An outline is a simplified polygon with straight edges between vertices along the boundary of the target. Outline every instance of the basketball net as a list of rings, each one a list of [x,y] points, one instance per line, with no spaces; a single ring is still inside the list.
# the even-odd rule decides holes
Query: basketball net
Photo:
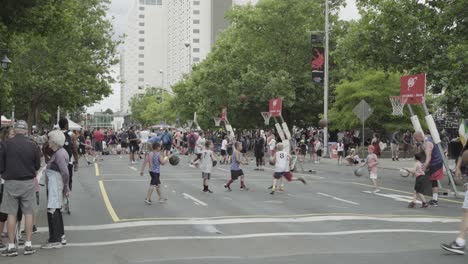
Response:
[[[269,125],[269,121],[271,117],[271,113],[269,112],[261,112],[261,114],[264,119],[265,125]]]
[[[215,117],[213,118],[214,120],[216,128],[217,127],[219,127],[222,120],[223,119],[219,117]]]
[[[406,103],[408,99],[408,97],[395,96],[391,96],[389,97],[392,105],[392,115],[397,116],[402,116],[403,114],[404,106]]]

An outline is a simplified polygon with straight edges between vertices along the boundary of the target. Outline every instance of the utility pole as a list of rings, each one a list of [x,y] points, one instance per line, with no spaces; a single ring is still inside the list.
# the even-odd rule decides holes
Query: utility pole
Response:
[[[328,98],[329,72],[329,58],[328,60],[329,54],[329,1],[325,0],[325,58],[324,81],[324,120],[325,118],[328,122]],[[324,136],[324,156],[328,156],[328,126],[329,125],[325,126],[323,130]]]

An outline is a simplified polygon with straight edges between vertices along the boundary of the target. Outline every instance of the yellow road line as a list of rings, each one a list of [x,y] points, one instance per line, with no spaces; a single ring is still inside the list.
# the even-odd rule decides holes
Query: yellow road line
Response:
[[[120,222],[120,220],[112,206],[108,196],[102,180],[101,181],[100,179],[99,184],[101,191],[101,193],[103,197],[104,202],[109,213],[111,217],[114,222]]]
[[[419,215],[412,215],[390,214],[376,214],[342,213],[321,213],[317,214],[311,214],[289,215],[252,215],[230,216],[206,217],[183,217],[161,218],[138,218],[124,219],[120,219],[120,222],[144,221],[157,220],[197,220],[195,219],[206,220],[234,219],[241,218],[247,218],[245,219],[254,218],[300,218],[304,217],[325,216],[356,216],[379,217],[398,218],[402,217],[421,218],[428,218],[451,219],[461,219],[461,217],[453,216],[455,217],[432,215],[427,215],[423,214]]]
[[[399,190],[388,188],[383,187],[379,187],[379,189],[389,190],[392,191],[406,194],[410,194],[412,195],[414,193]],[[452,203],[463,204],[463,202],[454,200],[447,199],[443,198],[439,198],[439,200],[450,202]],[[369,187],[373,187],[375,186],[361,183],[353,182],[353,184]]]
[[[96,177],[100,176],[100,171],[99,170],[98,163],[96,162],[94,163],[95,167],[95,171]]]

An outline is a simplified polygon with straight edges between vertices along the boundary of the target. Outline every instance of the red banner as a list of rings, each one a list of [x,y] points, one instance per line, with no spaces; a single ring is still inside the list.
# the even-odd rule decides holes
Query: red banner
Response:
[[[227,117],[227,108],[223,108],[222,110],[221,117],[222,121],[226,121]]]
[[[404,76],[400,77],[400,96],[407,99],[406,104],[421,104],[424,98],[426,89],[426,76],[425,72],[420,74]]]
[[[324,48],[322,47],[313,47],[312,50],[311,66],[312,72],[312,81],[315,83],[319,84],[323,84],[324,80],[324,65],[325,61],[324,52]]]
[[[277,117],[277,116],[281,116],[282,108],[282,99],[280,98],[273,98],[275,99],[270,99],[269,104],[269,111],[272,116]]]

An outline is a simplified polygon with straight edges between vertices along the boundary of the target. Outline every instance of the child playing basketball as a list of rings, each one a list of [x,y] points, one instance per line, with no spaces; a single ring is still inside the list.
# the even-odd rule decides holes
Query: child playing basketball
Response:
[[[240,167],[241,164],[246,165],[249,163],[246,160],[242,158],[242,154],[241,152],[242,148],[242,144],[239,142],[235,142],[234,147],[233,156],[232,154],[231,174],[231,178],[226,185],[223,186],[229,191],[232,191],[230,187],[231,184],[240,177],[240,186],[241,190],[243,190],[247,191],[248,189],[245,185],[244,179],[245,177],[243,172],[241,168]]]
[[[361,167],[366,166],[367,164],[370,177],[370,178],[374,186],[374,193],[376,193],[380,191],[377,180],[378,176],[377,177],[378,165],[378,160],[377,156],[374,152],[374,146],[370,145],[369,144],[368,151],[368,155],[365,163],[361,165]]]
[[[203,185],[203,192],[214,193],[209,189],[208,185],[208,181],[210,180],[211,173],[215,159],[215,156],[213,151],[214,147],[214,146],[211,140],[207,140],[205,144],[205,148],[201,153],[201,163],[200,167],[202,171]]]
[[[304,184],[306,184],[305,180],[302,177],[296,178],[293,177],[290,171],[290,167],[291,157],[285,150],[284,152],[284,146],[282,143],[278,143],[280,144],[277,144],[277,151],[273,157],[273,160],[275,164],[275,171],[273,175],[273,184],[271,188],[272,190],[269,194],[274,194],[276,189],[278,189],[277,185],[277,181],[281,179],[284,177],[289,181],[300,181]],[[279,190],[282,191],[282,189],[280,186]]]
[[[87,136],[85,142],[85,153],[84,155],[88,165],[89,167],[92,163],[89,161],[88,157],[89,155],[93,156],[92,149],[92,144],[91,140],[89,136]]]
[[[414,155],[415,159],[415,164],[413,168],[408,168],[406,169],[412,176],[417,178],[416,179],[414,189],[415,191],[413,195],[413,201],[408,204],[408,208],[414,208],[416,205],[416,201],[418,197],[419,197],[422,203],[421,209],[422,208],[427,208],[428,204],[423,194],[422,194],[424,187],[424,176],[425,174],[422,168],[423,164],[421,163],[425,160],[425,156],[424,152],[419,152]]]
[[[143,163],[141,171],[139,175],[143,177],[146,164],[149,164],[149,171],[151,178],[150,185],[148,189],[146,198],[145,203],[150,205],[152,204],[151,197],[154,190],[157,192],[159,199],[159,203],[164,203],[168,198],[163,197],[161,193],[160,187],[161,183],[160,178],[160,166],[166,164],[170,158],[168,156],[164,157],[161,153],[161,147],[160,143],[156,142],[152,144],[152,152],[147,155]]]

